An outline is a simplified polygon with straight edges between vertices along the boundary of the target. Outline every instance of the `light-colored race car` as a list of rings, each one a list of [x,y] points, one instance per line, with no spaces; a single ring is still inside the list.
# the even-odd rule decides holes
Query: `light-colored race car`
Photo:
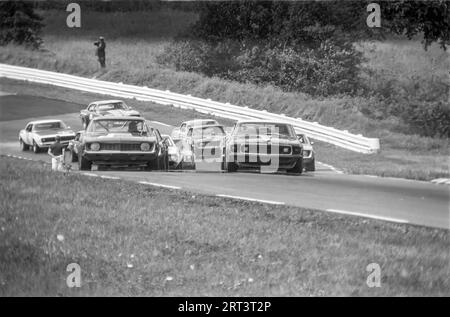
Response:
[[[39,153],[42,149],[46,149],[55,142],[56,135],[60,136],[61,140],[60,142],[64,145],[68,145],[70,140],[75,139],[75,132],[68,127],[62,120],[41,120],[37,121],[34,121],[27,123],[24,129],[20,130],[19,135],[20,148],[25,151],[31,147],[34,153]]]
[[[168,135],[161,135],[168,149],[169,161],[169,168],[174,169],[181,169],[192,168],[194,167],[193,160],[193,154],[191,150],[181,146],[182,140],[178,140],[176,142]]]
[[[166,170],[168,167],[168,155],[167,148],[158,130],[149,126],[147,121],[141,117],[128,117],[105,116],[93,118],[86,130],[80,133],[79,140],[75,143],[79,169],[82,170],[90,170],[92,165],[112,167],[110,166],[138,166],[153,170]]]
[[[216,124],[217,125],[196,126],[190,127],[186,137],[186,141],[191,147],[194,157],[195,162],[207,161],[212,162],[223,162],[226,135],[224,127],[222,125]]]
[[[292,125],[280,122],[270,121],[238,121],[227,138],[225,159],[224,166],[230,173],[240,168],[259,168],[261,172],[272,173],[282,170],[296,174],[301,174],[303,170],[303,159],[302,155],[303,149],[302,145],[296,135]]]
[[[179,127],[174,128],[171,134],[172,139],[175,141],[179,139],[183,139],[186,137],[190,127],[202,126],[209,125],[217,125],[219,124],[216,120],[212,119],[196,119],[187,121],[181,123]]]
[[[96,101],[89,104],[86,109],[80,111],[80,115],[81,121],[84,129],[86,129],[89,123],[93,118],[101,116],[133,116],[140,117],[141,115],[140,113],[129,106],[122,100],[104,100],[100,101]]]
[[[315,144],[304,134],[297,134],[297,136],[302,144],[303,144],[303,165],[306,171],[315,171],[315,152],[312,145]]]

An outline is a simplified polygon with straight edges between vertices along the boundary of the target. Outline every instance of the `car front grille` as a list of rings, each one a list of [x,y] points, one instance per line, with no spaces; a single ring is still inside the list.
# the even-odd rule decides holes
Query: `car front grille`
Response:
[[[74,139],[76,137],[74,136],[61,136],[60,139],[62,141],[69,141]],[[45,143],[50,142],[55,142],[55,137],[49,137],[47,138],[42,138],[41,141]]]
[[[272,149],[274,153],[279,152],[276,154],[283,154],[287,155],[292,154],[292,147],[289,145],[277,145],[279,146],[272,145],[268,145],[262,144],[264,145],[250,144],[242,144],[240,147],[240,152],[243,153],[249,153],[268,154],[272,154]]]
[[[100,146],[100,150],[113,151],[141,151],[140,144],[138,143],[133,143],[129,144],[123,143],[101,143]]]

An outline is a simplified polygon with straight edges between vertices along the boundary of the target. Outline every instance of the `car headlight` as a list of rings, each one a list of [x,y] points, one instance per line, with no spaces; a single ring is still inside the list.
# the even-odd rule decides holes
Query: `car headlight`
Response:
[[[150,144],[148,143],[142,143],[140,146],[141,150],[144,151],[149,151],[150,149]]]
[[[93,143],[90,145],[90,149],[94,151],[99,151],[100,149],[100,144],[98,143]]]

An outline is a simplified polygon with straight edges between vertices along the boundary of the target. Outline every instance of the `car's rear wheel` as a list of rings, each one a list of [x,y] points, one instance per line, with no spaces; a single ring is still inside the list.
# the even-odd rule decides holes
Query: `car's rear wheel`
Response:
[[[40,148],[39,147],[36,143],[37,142],[33,141],[33,152],[36,154],[40,152]]]
[[[25,143],[24,142],[20,137],[19,141],[20,143],[20,147],[22,151],[27,151],[29,148],[29,146]]]
[[[299,159],[298,159],[294,167],[293,168],[288,170],[289,173],[293,173],[298,175],[302,174],[303,170],[303,159],[301,158]]]
[[[78,162],[79,170],[91,170],[92,164],[92,162],[88,160],[81,155],[78,159]]]
[[[229,172],[236,172],[238,168],[237,167],[236,163],[234,162],[225,162],[226,171]]]

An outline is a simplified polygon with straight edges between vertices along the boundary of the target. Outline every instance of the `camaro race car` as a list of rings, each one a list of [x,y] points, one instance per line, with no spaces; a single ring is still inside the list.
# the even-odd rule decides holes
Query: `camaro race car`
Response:
[[[297,174],[301,174],[303,169],[302,144],[297,137],[292,125],[284,123],[268,121],[238,121],[227,138],[226,148],[225,165],[226,169],[230,172],[235,171],[239,168],[258,168],[263,172],[272,173],[281,170]]]
[[[19,135],[20,148],[25,151],[32,147],[33,152],[37,153],[44,149],[49,147],[55,140],[56,135],[60,136],[61,140],[60,142],[64,145],[68,145],[70,140],[75,139],[75,134],[62,120],[42,120],[38,121],[33,121],[26,124],[25,129],[20,130]]]
[[[194,163],[204,162],[209,163],[222,163],[224,159],[224,153],[226,137],[225,128],[221,125],[217,124],[215,125],[206,125],[190,127],[187,134],[185,143],[191,150],[194,155],[193,156]]]
[[[139,112],[130,107],[124,102],[120,100],[104,100],[102,101],[96,101],[89,104],[86,109],[80,111],[80,115],[81,121],[84,129],[86,129],[90,121],[94,118],[100,116],[135,116],[139,117],[141,116]]]
[[[158,130],[150,127],[145,119],[140,117],[127,117],[105,116],[93,118],[86,130],[81,133],[78,141],[74,142],[75,150],[80,170],[90,170],[92,164],[106,166],[140,166],[151,170],[168,169],[168,155],[167,148]]]

